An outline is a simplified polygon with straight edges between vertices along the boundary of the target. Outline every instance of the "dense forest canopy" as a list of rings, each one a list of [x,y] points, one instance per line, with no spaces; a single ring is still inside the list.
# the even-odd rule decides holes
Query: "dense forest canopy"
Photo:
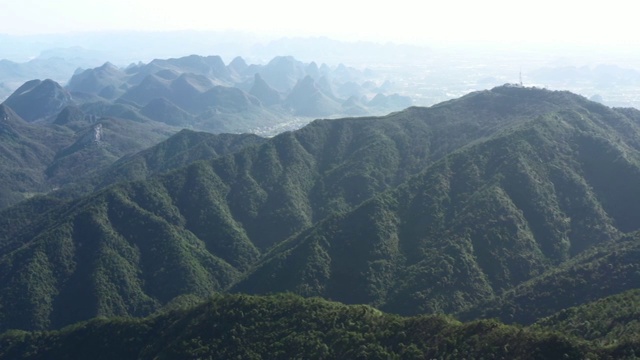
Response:
[[[65,108],[49,129],[24,120],[8,106],[1,105],[2,167],[16,170],[33,163],[27,172],[3,172],[10,178],[49,176],[61,182],[60,189],[30,198],[0,211],[0,329],[0,355],[5,358],[98,357],[142,358],[229,357],[256,358],[557,358],[632,358],[638,349],[636,300],[640,274],[640,191],[640,112],[634,109],[610,108],[571,93],[507,85],[424,108],[412,107],[386,116],[319,120],[268,139],[252,135],[208,134],[184,129],[152,147],[123,156],[131,131],[115,131],[132,120],[115,119],[102,124],[106,134],[121,136],[121,149],[99,144],[94,127],[85,134],[86,144],[69,136],[94,120],[81,110]],[[104,166],[85,170],[76,159],[103,160]],[[74,168],[73,182],[61,177]],[[9,188],[8,195],[26,190]],[[136,129],[150,125],[145,119]]]

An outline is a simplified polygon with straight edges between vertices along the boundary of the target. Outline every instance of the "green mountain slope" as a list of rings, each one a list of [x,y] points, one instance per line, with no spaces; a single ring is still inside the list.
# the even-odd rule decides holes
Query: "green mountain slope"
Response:
[[[112,118],[100,118],[90,125],[76,132],[73,138],[74,142],[67,147],[57,152],[55,158],[48,166],[45,172],[47,182],[50,186],[58,188],[71,184],[84,175],[93,171],[106,168],[125,155],[133,154],[156,144],[174,134],[177,129],[148,122],[138,123],[127,120]]]
[[[0,208],[4,208],[37,194],[48,193],[55,189],[69,185],[88,173],[108,166],[123,156],[140,151],[165,139],[177,130],[148,120],[139,122],[115,118],[101,118],[87,115],[76,108],[66,108],[52,124],[31,124],[24,121],[6,106],[0,104],[0,135],[2,139],[0,146]]]
[[[145,319],[99,319],[70,326],[60,331],[30,333],[15,331],[0,335],[0,359],[64,359],[68,358],[121,359],[232,358],[255,359],[310,358],[335,359],[413,359],[438,358],[585,359],[631,358],[631,349],[606,348],[546,331],[524,329],[502,325],[494,321],[482,321],[463,324],[443,316],[427,316],[407,318],[384,314],[368,306],[347,306],[318,299],[304,299],[287,294],[268,297],[234,296],[217,296],[197,306],[167,311]]]
[[[209,246],[183,227],[185,222],[192,219],[182,217],[173,205],[165,202],[170,196],[161,188],[150,183],[132,185],[104,192],[74,205],[66,205],[55,214],[45,214],[49,218],[45,224],[26,229],[18,238],[28,240],[8,248],[9,252],[0,260],[2,291],[0,302],[2,306],[2,324],[7,327],[36,328],[56,327],[98,315],[145,315],[177,296],[186,293],[206,295],[229,284],[240,272],[215,254],[216,247],[225,245],[215,243],[215,233]],[[157,209],[161,214],[150,212],[129,198],[146,198],[144,206],[163,207]],[[229,261],[237,264],[251,254],[250,249]],[[229,234],[222,233],[227,241],[239,246]],[[202,220],[196,218],[193,226],[202,226]],[[188,191],[186,179],[179,186]],[[233,248],[220,255],[233,255]],[[186,194],[183,201],[187,202],[191,199]],[[171,222],[159,215],[171,217]]]
[[[133,187],[125,186],[76,204],[65,204],[58,207],[55,214],[48,213],[54,206],[46,199],[37,199],[5,211],[5,229],[1,247],[9,261],[0,261],[6,275],[14,271],[21,276],[34,266],[37,270],[58,272],[60,266],[68,269],[62,273],[58,273],[55,281],[41,278],[35,279],[20,277],[23,284],[42,281],[52,286],[34,290],[26,294],[9,292],[3,296],[0,302],[11,308],[22,309],[24,304],[20,303],[20,296],[31,300],[36,307],[50,314],[55,311],[55,304],[49,300],[41,301],[40,295],[55,296],[62,302],[79,302],[96,313],[88,314],[79,310],[72,316],[91,317],[101,312],[108,314],[146,314],[181,293],[199,292],[202,296],[227,285],[230,281],[228,277],[237,275],[237,271],[206,253],[196,254],[195,260],[189,255],[184,259],[174,259],[171,255],[163,259],[155,259],[155,253],[145,253],[150,249],[136,242],[133,247],[125,242],[125,238],[135,240],[135,236],[146,236],[154,231],[160,240],[175,235],[179,242],[195,238],[191,233],[179,228],[185,224],[166,224],[163,219],[152,220],[159,228],[136,234],[135,221],[154,216],[141,209],[127,197],[132,196],[142,196],[153,203],[141,205],[154,207],[166,201],[166,194],[155,199],[156,191],[167,191],[151,183]],[[163,143],[119,162],[90,180],[106,183],[126,178],[142,178],[158,172],[165,172],[176,166],[194,161],[202,157],[210,158],[266,140],[253,135],[215,135],[184,130]],[[103,289],[102,272],[106,271],[109,276],[119,277],[121,272],[135,278],[140,271],[139,266],[148,266],[129,256],[131,251],[140,252],[153,260],[184,261],[185,268],[191,268],[191,262],[204,262],[204,276],[196,274],[193,286],[187,285],[169,298],[150,301],[139,287],[141,282],[150,282],[147,278],[122,283],[116,279],[106,279],[124,287],[125,299],[117,299],[118,304],[112,304],[113,300],[106,300],[101,297],[111,297],[110,290]],[[107,270],[102,269],[100,257],[124,256],[125,265],[121,260],[107,265]],[[181,188],[173,188],[175,197],[183,201],[182,207],[190,207],[191,194],[183,196]],[[21,256],[36,257],[43,255],[50,260],[36,264],[20,262]],[[12,323],[11,317],[39,317],[37,310],[29,315],[30,309],[25,313],[16,312],[8,315],[7,326]],[[82,295],[84,288],[94,288],[100,301]],[[48,251],[52,248],[67,253],[72,257],[57,258]],[[109,203],[110,209],[102,205],[81,209],[88,202]],[[99,250],[105,243],[116,247],[113,253]],[[86,252],[80,248],[88,238],[93,250]],[[187,179],[179,179],[176,186],[185,188]],[[26,214],[45,214],[40,218],[29,218]],[[65,325],[75,319],[67,320],[51,319],[55,323],[62,320]],[[174,253],[175,249],[164,248],[168,254]],[[119,225],[114,226],[104,218],[111,219]],[[205,219],[201,219],[193,226],[201,226]],[[176,282],[184,281],[183,277],[176,275]],[[60,312],[65,316],[70,315],[62,308]],[[239,258],[254,255],[242,253]],[[240,259],[232,264],[239,267],[238,261],[248,261]],[[86,261],[85,267],[77,265]],[[179,248],[184,244],[173,244]]]
[[[455,312],[493,298],[521,283],[561,264],[594,245],[611,243],[622,233],[639,229],[637,191],[632,191],[640,179],[638,136],[639,122],[623,113],[584,101],[582,106],[575,106],[534,118],[483,141],[474,143],[446,157],[392,192],[377,196],[351,212],[334,216],[273,249],[250,274],[231,290],[263,294],[274,291],[291,291],[310,296],[321,296],[348,303],[367,303],[397,313]],[[568,290],[572,299],[579,302],[581,287]],[[625,268],[627,263],[621,259],[610,266]],[[524,308],[522,313],[535,319],[536,313]],[[631,274],[626,286],[633,286],[635,278]],[[533,291],[538,297],[547,292]]]
[[[602,345],[611,345],[636,341],[640,332],[640,289],[635,289],[595,301],[581,306],[565,309],[549,317],[541,319],[532,327],[536,329],[549,329],[595,342]]]
[[[298,131],[281,134],[264,143],[213,160],[196,162],[165,175],[140,182],[119,184],[47,212],[3,238],[0,257],[0,323],[4,328],[39,329],[54,328],[99,315],[140,315],[149,313],[184,293],[202,295],[227,290],[260,293],[290,291],[305,295],[316,295],[351,303],[368,303],[396,313],[454,312],[498,298],[501,294],[567,262],[591,247],[615,241],[622,233],[638,230],[638,192],[631,191],[637,182],[640,135],[637,112],[607,108],[570,93],[502,86],[428,108],[413,108],[384,117],[317,121]]]
[[[46,129],[28,123],[15,114],[10,108],[4,105],[0,105],[0,168],[0,209],[20,201],[34,193],[45,191],[47,187],[45,183],[45,171],[48,165],[54,160],[56,152],[69,145],[72,140],[72,132],[61,128]]]
[[[461,313],[460,318],[467,319],[482,317],[497,317],[506,322],[515,322],[527,324],[565,309],[629,290],[638,288],[640,281],[640,266],[637,262],[640,251],[640,237],[635,233],[614,242],[593,248],[549,271],[506,292],[499,297],[478,305]]]
[[[101,187],[121,181],[141,180],[153,175],[169,171],[189,164],[199,160],[212,159],[236,152],[248,146],[259,145],[267,140],[252,134],[212,134],[187,130],[181,130],[180,132],[166,140],[150,148],[130,156],[124,157],[115,163],[101,175]]]
[[[101,171],[125,155],[130,155],[156,144],[180,130],[165,123],[159,123],[142,115],[141,110],[131,104],[108,102],[104,99],[92,103],[87,99],[71,99],[69,93],[58,84],[50,80],[33,80],[25,84],[0,106],[0,127],[2,139],[0,148],[0,209],[39,194],[44,194],[80,182],[84,184],[88,175],[97,176],[96,171]],[[114,70],[107,63],[103,70]],[[81,105],[69,105],[76,102]],[[24,116],[17,115],[16,111]]]
[[[182,167],[199,160],[208,160],[236,152],[245,147],[263,143],[267,139],[251,134],[211,134],[183,129],[166,140],[139,152],[123,156],[106,166],[97,167],[67,183],[64,189],[58,191],[55,195],[62,198],[74,198],[100,188],[120,182],[141,180]]]

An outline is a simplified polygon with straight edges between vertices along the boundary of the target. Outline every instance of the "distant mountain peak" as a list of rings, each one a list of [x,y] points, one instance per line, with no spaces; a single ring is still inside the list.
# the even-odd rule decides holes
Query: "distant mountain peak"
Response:
[[[294,87],[299,80],[307,75],[304,64],[291,56],[280,56],[274,58],[265,66],[260,70],[260,74],[270,86],[281,92],[288,92]]]
[[[236,56],[229,64],[229,66],[236,68],[240,67],[244,69],[244,68],[248,67],[248,65],[244,59],[240,56]]]
[[[103,70],[118,71],[119,71],[119,68],[112,64],[111,62],[107,61],[101,66],[97,69]]]
[[[306,68],[306,71],[307,75],[311,76],[316,79],[320,77],[321,76],[320,71],[318,66],[315,62],[310,62]]]
[[[411,98],[397,94],[385,95],[379,92],[374,98],[369,101],[368,106],[383,108],[406,108],[411,106],[412,102]]]
[[[36,80],[28,81],[16,90],[4,103],[12,108],[22,118],[30,122],[50,117],[57,114],[60,110],[73,102],[70,93],[56,82],[50,79],[44,80]]]
[[[321,91],[318,87],[315,81],[311,76],[308,75],[299,80],[287,98],[286,103],[293,108],[298,115],[311,116],[324,116],[336,113],[341,109],[340,105]]]
[[[279,93],[274,89],[267,84],[257,72],[254,77],[254,83],[249,93],[257,98],[265,105],[269,106],[281,102],[281,98]]]
[[[315,95],[319,90],[314,79],[308,75],[303,78],[299,80],[289,95],[288,99],[293,101],[297,101],[297,99],[303,97],[307,97]]]
[[[237,56],[229,63],[228,68],[238,74],[242,74],[249,66],[243,58],[239,56]]]
[[[127,74],[113,64],[106,62],[102,66],[92,69],[88,69],[81,72],[77,72],[69,81],[66,87],[72,92],[96,95],[100,96],[106,99],[113,100],[123,92],[121,88],[125,81]]]
[[[308,75],[301,79],[296,86],[297,91],[317,91],[319,90],[314,79],[310,76]]]

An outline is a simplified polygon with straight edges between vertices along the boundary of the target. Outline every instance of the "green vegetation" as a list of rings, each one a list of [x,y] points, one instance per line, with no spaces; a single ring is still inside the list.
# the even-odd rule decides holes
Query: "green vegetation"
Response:
[[[497,317],[506,322],[515,322],[523,324],[530,324],[543,317],[549,316],[563,309],[589,302],[638,287],[640,280],[640,265],[637,261],[640,251],[640,233],[634,233],[613,242],[606,243],[588,250],[568,261],[548,271],[505,292],[500,296],[485,303],[481,303],[461,313],[461,319],[471,319],[481,317]]]
[[[0,106],[0,169],[0,209],[40,194],[46,194],[63,199],[73,199],[120,181],[141,180],[188,164],[197,160],[210,159],[237,151],[243,147],[263,143],[265,139],[252,135],[212,134],[183,130],[165,142],[157,143],[175,133],[176,129],[144,119],[99,118],[94,115],[87,115],[77,107],[69,106],[62,111],[51,125],[36,125],[25,122],[6,106]],[[100,139],[96,142],[96,134],[99,130]],[[124,115],[115,112],[113,116]]]
[[[636,342],[640,333],[640,289],[634,289],[577,307],[565,309],[549,317],[540,320],[531,328],[538,329],[550,329],[581,338],[606,346]]]
[[[639,203],[628,187],[640,181],[637,163],[638,150],[619,140],[612,127],[623,124],[638,133],[638,123],[609,110],[604,115],[574,106],[520,123],[450,154],[392,191],[376,196],[349,212],[330,217],[271,251],[232,291],[259,293],[290,291],[311,296],[320,296],[347,303],[367,303],[395,313],[408,314],[471,311],[463,313],[465,319],[497,316],[505,321],[528,323],[566,307],[632,288],[638,283],[633,252],[638,241],[619,237],[623,231],[638,229],[637,212],[629,209]],[[603,252],[598,271],[591,270],[597,264],[584,265],[585,270],[564,275],[560,271],[589,256],[587,250],[595,246]],[[606,177],[622,182],[613,186],[603,181],[604,175],[591,169],[607,166]],[[611,258],[610,252],[615,249],[629,254]],[[498,311],[488,305],[501,300]],[[605,266],[610,266],[609,277],[603,276]],[[620,135],[631,139],[631,131]],[[515,93],[529,90],[509,89]]]
[[[68,182],[64,188],[51,195],[65,199],[72,199],[119,182],[142,180],[179,168],[199,160],[212,159],[238,151],[242,148],[263,143],[267,139],[251,134],[212,134],[184,129],[166,140],[137,153],[123,157],[107,166],[95,167],[90,171],[72,182]]]
[[[72,133],[63,129],[48,130],[28,123],[16,115],[11,109],[4,105],[0,105],[0,169],[0,208],[4,208],[25,199],[26,193],[42,192],[46,190],[44,184],[44,172],[48,164],[53,161],[57,150],[69,145]]]
[[[590,359],[633,358],[632,351],[638,348],[638,343],[627,344],[623,347],[604,347],[541,329],[530,329],[503,325],[493,320],[484,320],[463,324],[445,316],[424,316],[408,318],[385,314],[371,307],[363,305],[348,306],[319,299],[305,299],[291,295],[282,294],[266,297],[235,295],[217,296],[194,307],[178,308],[161,312],[144,319],[98,319],[69,326],[59,331],[35,332],[10,331],[0,336],[0,359],[71,359],[82,358],[105,359],[196,359],[231,358],[254,359],[310,358],[317,359],[422,359],[426,358],[459,359],[505,358],[514,359]]]
[[[2,212],[0,242],[0,329],[49,330],[98,316],[146,316],[168,304],[173,306],[215,293],[240,292],[258,294],[285,292],[371,306],[398,315],[453,314],[466,321],[490,316],[508,323],[530,324],[568,308],[637,288],[640,217],[640,193],[635,188],[640,181],[640,115],[636,110],[607,108],[570,93],[518,87],[500,87],[427,108],[412,108],[380,118],[318,120],[297,131],[283,133],[268,140],[250,136],[213,136],[185,131],[151,149],[116,162],[107,172],[95,172],[78,181],[79,191],[101,190],[68,202],[38,197]],[[577,358],[626,355],[637,345],[597,347],[602,338],[582,336],[585,340],[559,338],[540,329],[523,334],[494,320],[455,326],[455,349],[468,349],[477,357],[482,340],[473,340],[474,326],[494,334],[496,343],[503,341],[551,341]],[[390,340],[383,344],[379,354],[406,357],[393,341],[415,344],[417,356],[456,356],[447,352],[430,352],[420,340]],[[226,345],[208,345],[202,357],[231,349]],[[318,343],[338,349],[337,339],[323,339]],[[523,358],[536,351],[523,345]],[[156,329],[147,319],[137,323]]]
[[[125,155],[137,152],[167,138],[177,130],[150,122],[135,122],[121,119],[89,117],[76,108],[66,108],[52,124],[28,124],[5,105],[0,105],[0,173],[0,210],[38,194],[46,194],[57,188],[74,184],[88,173],[106,167]],[[101,141],[96,141],[96,126],[100,129]]]

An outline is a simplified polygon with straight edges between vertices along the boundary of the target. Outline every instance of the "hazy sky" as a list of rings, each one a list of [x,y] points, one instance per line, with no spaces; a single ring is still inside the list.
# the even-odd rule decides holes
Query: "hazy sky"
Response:
[[[434,41],[474,41],[481,40],[538,42],[636,43],[635,12],[630,6],[631,1],[611,0],[604,2],[552,0],[525,1],[487,0],[408,1],[400,0],[381,2],[355,0],[327,0],[312,2],[293,0],[202,1],[190,0],[169,1],[163,0],[118,0],[98,1],[76,0],[0,0],[0,34],[35,34],[113,30],[242,30],[276,36],[326,36],[338,39],[353,40],[393,41],[407,43],[426,43]]]

